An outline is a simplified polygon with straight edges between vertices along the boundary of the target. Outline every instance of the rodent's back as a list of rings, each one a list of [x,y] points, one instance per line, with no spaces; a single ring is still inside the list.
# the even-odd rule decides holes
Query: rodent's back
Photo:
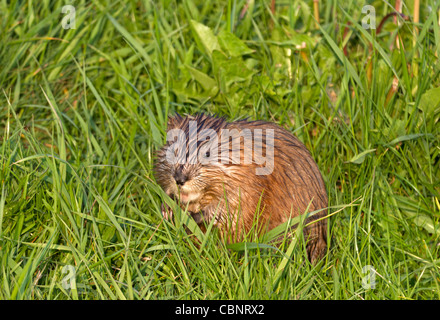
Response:
[[[305,145],[295,136],[283,128],[275,124],[263,121],[255,121],[251,122],[243,121],[239,121],[235,123],[243,128],[258,129],[274,129],[274,168],[272,173],[266,176],[256,177],[264,181],[266,197],[264,197],[264,204],[267,211],[269,226],[269,230],[286,221],[291,213],[293,217],[303,213],[307,210],[310,212],[324,208],[328,206],[327,194],[322,176],[317,165]],[[326,215],[324,211],[316,216]]]

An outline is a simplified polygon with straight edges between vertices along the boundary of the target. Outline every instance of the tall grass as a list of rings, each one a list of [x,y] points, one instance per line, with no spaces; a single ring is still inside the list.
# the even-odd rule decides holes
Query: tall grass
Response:
[[[438,5],[432,0],[421,5],[417,34],[411,19],[388,20],[380,31],[361,28],[363,1],[327,1],[320,4],[320,25],[315,26],[312,1],[277,1],[274,13],[270,1],[75,1],[76,29],[63,29],[62,1],[0,1],[0,181],[0,299],[438,299],[440,295],[439,225],[440,197],[439,143],[440,89]],[[323,174],[330,200],[329,252],[318,265],[309,265],[301,239],[279,251],[253,243],[243,243],[228,249],[212,228],[205,236],[183,212],[174,225],[161,219],[160,204],[167,200],[152,176],[152,153],[164,142],[167,116],[174,111],[182,113],[204,112],[222,114],[233,120],[247,117],[277,122],[295,134],[309,147]],[[377,23],[394,10],[387,2],[373,1]],[[189,227],[203,243],[196,246],[184,228]],[[409,17],[413,11],[411,2],[402,12]]]

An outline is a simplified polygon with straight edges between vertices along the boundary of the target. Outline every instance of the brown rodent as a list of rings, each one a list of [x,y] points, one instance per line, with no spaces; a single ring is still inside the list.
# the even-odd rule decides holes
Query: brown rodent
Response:
[[[182,209],[186,209],[204,231],[204,222],[209,223],[214,219],[213,225],[220,229],[220,234],[229,242],[242,240],[245,233],[249,232],[257,219],[258,233],[267,231],[306,211],[310,212],[328,207],[328,199],[324,183],[319,170],[306,147],[293,134],[273,123],[262,121],[251,121],[243,120],[228,122],[223,118],[201,114],[183,117],[178,114],[168,119],[167,143],[157,152],[154,165],[154,172],[157,182],[170,197],[179,202]],[[308,258],[313,262],[322,257],[326,251],[327,241],[327,219],[321,219],[304,228],[304,235],[307,242]],[[322,210],[307,219],[307,223],[326,216],[326,210]],[[168,219],[172,217],[172,212],[163,209],[163,216]]]

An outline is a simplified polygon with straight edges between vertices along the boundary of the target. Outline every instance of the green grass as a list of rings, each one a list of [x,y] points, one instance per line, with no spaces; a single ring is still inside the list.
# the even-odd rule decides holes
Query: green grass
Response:
[[[363,1],[327,1],[320,3],[320,29],[314,27],[312,1],[278,1],[275,15],[270,10],[270,1],[248,1],[247,13],[240,17],[246,1],[175,1],[75,1],[76,29],[65,30],[61,26],[63,1],[0,1],[0,283],[0,299],[440,299],[440,144],[440,65],[437,57],[440,53],[439,9],[432,0],[422,5],[417,36],[412,21],[400,19],[399,26],[389,19],[380,32],[361,28]],[[160,204],[166,199],[152,176],[152,153],[164,142],[167,116],[176,111],[183,113],[206,112],[224,115],[231,120],[247,117],[277,122],[295,134],[309,147],[323,174],[330,200],[329,252],[317,266],[309,265],[301,239],[280,251],[244,243],[228,250],[213,228],[205,236],[182,214],[173,225],[161,219]],[[378,22],[394,9],[385,2],[373,1]],[[369,277],[362,269],[368,265],[375,268],[375,288],[364,288],[361,282]],[[204,243],[196,248],[183,228],[187,224]],[[389,94],[395,77],[399,81],[396,92]],[[411,0],[402,13],[412,15]],[[401,46],[395,46],[395,35],[401,38]],[[306,48],[297,49],[304,41]]]

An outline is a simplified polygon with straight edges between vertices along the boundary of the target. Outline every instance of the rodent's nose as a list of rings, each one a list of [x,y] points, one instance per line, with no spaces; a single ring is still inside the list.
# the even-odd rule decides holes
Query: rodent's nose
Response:
[[[174,176],[174,178],[176,182],[179,186],[183,186],[187,180],[187,176],[180,171],[177,171]]]

